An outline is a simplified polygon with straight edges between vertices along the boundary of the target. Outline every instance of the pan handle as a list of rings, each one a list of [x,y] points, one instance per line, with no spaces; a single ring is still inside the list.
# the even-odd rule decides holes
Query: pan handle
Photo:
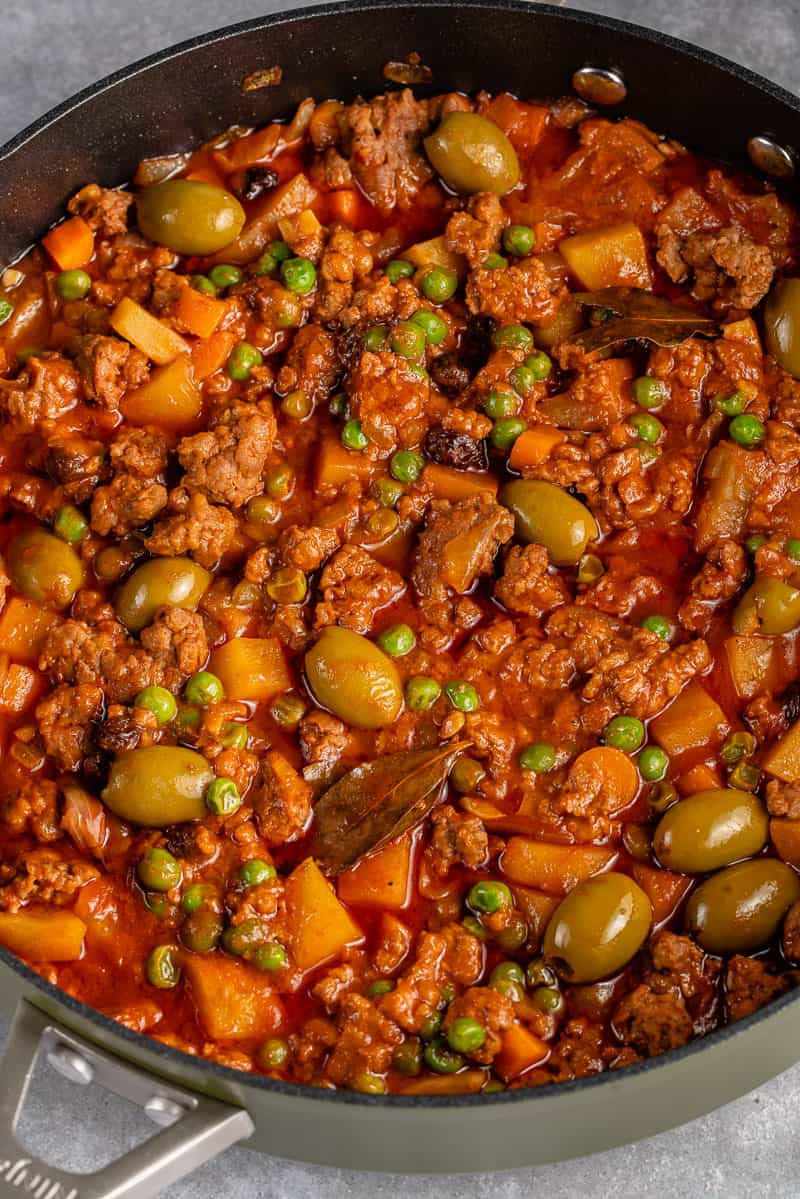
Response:
[[[163,1083],[161,1079],[89,1045],[50,1019],[26,1001],[21,999],[14,1015],[5,1052],[0,1060],[0,1199],[18,1199],[22,1193],[38,1199],[149,1199],[234,1143],[250,1136],[255,1126],[245,1110]],[[74,1174],[53,1168],[27,1153],[17,1141],[16,1128],[36,1061],[42,1052],[54,1068],[76,1083],[94,1083],[141,1106],[163,1131],[94,1174]]]

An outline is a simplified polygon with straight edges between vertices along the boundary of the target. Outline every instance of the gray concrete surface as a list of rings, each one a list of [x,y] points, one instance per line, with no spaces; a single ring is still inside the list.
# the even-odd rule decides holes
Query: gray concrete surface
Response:
[[[728,1199],[800,1199],[800,1070],[798,1066],[745,1098],[683,1128],[622,1149],[559,1166],[506,1173],[404,1180],[395,1176],[307,1168],[235,1149],[164,1192],[165,1199],[397,1199],[411,1188],[417,1199],[525,1199],[533,1195],[556,1199],[604,1199],[608,1196],[642,1199],[696,1199],[701,1196],[724,1196]],[[4,10],[2,26],[4,48],[0,92],[0,142],[55,103],[104,74],[179,39],[279,7],[263,0],[171,0],[167,3],[144,0],[25,0]],[[609,13],[681,36],[733,58],[800,92],[800,2],[790,0],[575,0],[575,7]],[[44,1070],[37,1078],[25,1111],[23,1131],[28,1144],[52,1162],[75,1170],[90,1171],[146,1136],[151,1127],[140,1113],[91,1090],[79,1090]],[[6,1029],[0,1021],[0,1042]]]

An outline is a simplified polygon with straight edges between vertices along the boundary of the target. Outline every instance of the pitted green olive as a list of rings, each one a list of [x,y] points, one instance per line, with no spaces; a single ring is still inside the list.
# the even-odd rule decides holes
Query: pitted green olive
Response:
[[[758,853],[768,840],[768,815],[758,796],[733,788],[699,791],[673,805],[661,819],[654,836],[654,849],[662,865],[669,869],[684,873],[703,873],[710,872]]]
[[[711,876],[690,897],[685,914],[685,927],[705,950],[714,954],[749,953],[765,946],[774,938],[789,907],[800,898],[800,880],[792,868],[779,860],[771,858],[758,858],[731,866]]]
[[[545,933],[542,950],[546,958],[567,981],[579,983],[595,982],[616,973],[636,954],[648,936],[652,918],[651,904],[645,893],[629,876],[616,872],[595,875],[576,886],[557,907],[551,918]]]
[[[9,576],[14,587],[20,594],[37,603],[61,609],[70,604],[76,592],[83,582],[84,573],[81,561],[72,548],[61,539],[41,529],[32,529],[18,535],[10,542],[7,553],[7,565]]]
[[[553,564],[561,566],[575,564],[582,556],[588,543],[598,538],[599,532],[595,519],[586,507],[561,487],[546,481],[529,479],[519,479],[506,484],[500,492],[500,501],[514,514],[516,522],[516,534],[523,542],[535,542],[546,546]]]
[[[199,180],[175,179],[148,186],[139,196],[137,203],[138,224],[142,233],[152,241],[178,253],[192,255],[209,255],[221,250],[237,238],[245,222],[245,213],[237,199],[230,193],[219,187]]]
[[[204,796],[215,776],[206,759],[196,751],[177,746],[156,745],[131,750],[118,756],[113,763],[102,798],[107,807],[123,820],[151,827],[161,827],[202,818],[207,812]]]
[[[517,154],[505,133],[489,119],[474,113],[456,111],[447,114],[438,127],[424,142],[426,153],[434,168],[448,186],[458,193],[492,192],[502,196],[513,189],[519,181],[520,171]]]
[[[755,633],[767,635],[780,635],[791,631],[800,624],[800,590],[777,578],[769,576],[762,576],[756,580],[743,596],[733,613],[732,624],[735,633],[745,635]]]
[[[338,626],[326,627],[317,641],[305,655],[305,668],[309,685],[317,701],[343,720],[359,728],[380,728],[392,723],[401,709],[403,694],[400,678],[394,663],[377,645],[355,632]]]
[[[212,575],[189,558],[175,558],[163,557],[149,560],[135,570],[119,589],[115,598],[115,610],[121,622],[132,632],[137,632],[152,622],[158,609],[164,606],[179,607],[194,610],[211,581]]]
[[[800,278],[785,278],[778,281],[771,290],[764,309],[764,325],[766,345],[768,350],[782,367],[800,379]]]

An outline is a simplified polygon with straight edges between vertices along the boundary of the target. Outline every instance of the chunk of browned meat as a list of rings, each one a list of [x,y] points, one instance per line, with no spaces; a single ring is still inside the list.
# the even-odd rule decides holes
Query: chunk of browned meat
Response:
[[[183,439],[178,445],[178,457],[186,473],[182,482],[188,489],[203,491],[212,502],[238,507],[262,490],[261,475],[275,438],[276,422],[271,407],[265,403],[256,406],[238,403],[226,410],[218,421],[208,430]]]
[[[405,582],[400,574],[376,561],[365,549],[355,545],[346,545],[326,564],[319,581],[320,602],[316,605],[314,621],[317,628],[336,623],[362,634],[369,631],[378,612],[401,595],[405,587]]]
[[[32,778],[23,785],[19,792],[0,801],[0,819],[14,836],[28,832],[39,842],[46,843],[58,840],[62,835],[59,825],[59,790],[57,784],[51,780]]]
[[[785,817],[792,820],[800,820],[800,781],[785,782],[776,779],[768,781],[766,789],[766,801],[768,810],[772,816]]]
[[[209,651],[203,619],[200,614],[177,607],[161,609],[152,624],[140,633],[141,644],[152,656],[162,677],[162,684],[173,690],[177,690],[186,678],[202,669],[208,659]]]
[[[306,573],[317,570],[340,546],[340,538],[335,529],[317,526],[290,525],[283,529],[277,543],[278,557],[283,564],[296,567]]]
[[[84,503],[90,498],[101,481],[108,476],[109,471],[106,462],[106,448],[102,442],[71,434],[61,433],[49,441],[45,465],[48,475],[63,487],[65,495],[78,504]]]
[[[154,429],[124,429],[111,446],[110,457],[115,473],[110,484],[97,488],[92,500],[91,519],[92,528],[103,536],[111,534],[121,536],[149,522],[167,503],[167,490],[162,480],[167,464],[168,452],[166,438]]]
[[[135,197],[129,192],[102,188],[95,182],[84,187],[71,198],[67,206],[70,213],[80,215],[93,230],[98,231],[105,237],[126,233],[128,213]]]
[[[622,1041],[644,1055],[650,1057],[678,1048],[688,1043],[694,1035],[694,1025],[683,998],[677,991],[660,992],[643,983],[625,997],[614,1013],[614,1028]]]
[[[63,685],[57,687],[37,705],[35,716],[46,753],[52,758],[59,770],[76,772],[89,748],[93,726],[101,714],[103,705],[103,694],[99,687],[92,684],[82,684],[74,687]]]
[[[657,258],[674,282],[684,282],[693,275],[693,294],[698,300],[711,301],[719,308],[733,307],[749,309],[759,303],[769,289],[774,273],[773,259],[768,247],[757,243],[736,225],[714,230],[692,229],[694,212],[680,231],[679,222],[674,202],[662,215],[657,225],[658,248]],[[689,217],[689,208],[685,205],[685,213]]]
[[[391,912],[384,912],[381,917],[378,938],[373,957],[373,963],[377,971],[382,974],[392,973],[398,969],[409,951],[412,940],[412,933],[408,926]]]
[[[726,1010],[729,1021],[737,1021],[760,1009],[772,1000],[788,990],[790,983],[790,976],[786,973],[778,973],[771,969],[769,964],[759,960],[736,954],[728,962],[724,977]]]
[[[510,540],[514,532],[514,519],[511,513],[485,493],[455,502],[445,500],[433,501],[428,508],[425,526],[420,535],[411,575],[412,582],[422,601],[443,602],[452,591],[463,594],[469,591],[476,579],[492,570],[495,556],[501,545]]]
[[[566,287],[551,277],[541,259],[530,257],[503,269],[477,268],[469,276],[466,288],[467,305],[471,312],[490,316],[505,324],[518,322],[544,324],[552,321],[561,305],[569,297]]]
[[[690,593],[680,606],[678,617],[684,628],[691,632],[706,633],[716,609],[734,597],[746,579],[749,568],[747,555],[742,546],[731,540],[723,540],[709,550],[704,564],[690,584]]]
[[[344,226],[334,225],[330,230],[327,243],[323,251],[318,270],[318,286],[315,301],[315,313],[319,321],[328,322],[338,318],[351,304],[355,288],[369,277],[374,265],[372,251],[377,235],[368,231],[354,231]]]
[[[499,250],[502,231],[509,221],[498,197],[491,193],[479,193],[471,198],[466,210],[453,214],[447,224],[445,235],[448,249],[466,257],[471,268],[479,267],[490,254]]]
[[[83,380],[85,392],[88,399],[110,410],[117,409],[124,393],[146,382],[149,372],[148,362],[144,353],[123,340],[110,336],[91,334],[79,339],[75,360],[76,366]]]
[[[312,782],[329,780],[333,774],[340,759],[347,749],[350,741],[350,733],[346,725],[337,718],[328,713],[318,709],[313,709],[301,720],[298,727],[298,736],[304,764],[303,777]]]
[[[382,452],[387,453],[404,444],[414,444],[424,430],[423,421],[430,393],[429,380],[418,372],[410,362],[394,353],[362,353],[349,381],[350,408],[353,418],[359,421],[368,440]]]
[[[505,559],[503,573],[495,585],[495,598],[511,612],[538,617],[569,600],[569,593],[565,583],[558,574],[550,569],[547,550],[541,545],[512,546]]]
[[[15,912],[27,903],[35,901],[56,906],[62,906],[72,903],[78,891],[99,876],[99,871],[92,865],[76,860],[65,860],[57,851],[40,849],[27,853],[16,862],[0,865],[0,910]]]
[[[325,329],[313,322],[301,327],[296,333],[277,377],[277,389],[284,394],[299,389],[314,403],[325,399],[336,383],[340,370],[335,338]]]
[[[55,420],[68,412],[80,400],[82,393],[81,377],[71,363],[58,353],[33,354],[13,381],[0,380],[0,398],[15,429],[27,433],[34,432],[42,422]]]
[[[450,1004],[442,1027],[445,1035],[457,1019],[466,1018],[476,1020],[483,1028],[486,1034],[482,1045],[468,1054],[473,1060],[484,1065],[489,1065],[502,1048],[503,1039],[501,1034],[511,1027],[515,1015],[514,1008],[510,1000],[491,987],[471,987],[462,995],[458,997]]]
[[[311,809],[311,787],[280,752],[271,749],[262,759],[259,781],[251,802],[255,813],[260,834],[268,846],[280,845],[299,836],[307,824]]]
[[[81,621],[68,620],[50,630],[44,642],[39,662],[40,669],[51,674],[55,681],[77,684],[95,683],[103,688],[109,701],[119,703],[130,702],[145,686],[162,684],[163,670],[143,647],[128,640],[122,626],[116,622],[103,621],[93,628]]]
[[[184,510],[159,521],[145,544],[149,552],[156,555],[175,556],[189,553],[200,565],[209,568],[214,567],[231,546],[236,535],[237,523],[233,513],[224,506],[210,504],[203,492],[193,492],[188,498],[188,502]]]
[[[432,827],[428,858],[435,871],[442,876],[446,875],[454,864],[462,864],[471,869],[476,869],[485,864],[488,857],[488,836],[480,819],[476,816],[457,812],[449,803],[434,809],[431,818]]]
[[[792,962],[800,962],[800,900],[792,905],[784,920],[782,939],[783,950],[788,960]]]
[[[403,1039],[400,1029],[366,997],[353,993],[346,996],[341,1004],[337,1018],[339,1035],[325,1069],[326,1075],[337,1085],[354,1086],[365,1075],[383,1074],[389,1069],[394,1051]]]

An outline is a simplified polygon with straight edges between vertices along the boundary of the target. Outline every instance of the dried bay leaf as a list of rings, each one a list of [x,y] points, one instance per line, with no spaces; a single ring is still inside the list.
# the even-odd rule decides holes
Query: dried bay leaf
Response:
[[[591,292],[575,293],[572,298],[586,307],[609,310],[606,319],[570,339],[570,345],[589,353],[611,349],[629,341],[646,341],[659,346],[675,346],[694,336],[716,337],[721,333],[717,320],[637,288],[613,287]]]
[[[429,749],[399,753],[380,757],[355,768],[329,788],[315,805],[313,838],[310,851],[326,874],[333,875],[351,866],[359,859],[413,828],[426,817],[438,800],[450,770],[456,759],[470,744],[463,740]]]

